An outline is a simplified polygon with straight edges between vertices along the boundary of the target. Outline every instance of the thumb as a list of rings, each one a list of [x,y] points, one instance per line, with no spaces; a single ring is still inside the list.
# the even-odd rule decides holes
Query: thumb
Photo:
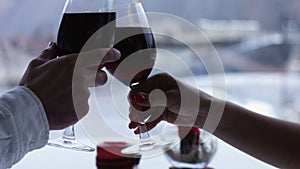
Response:
[[[56,43],[52,42],[51,41],[48,45],[47,49],[44,50],[39,57],[43,59],[49,60],[53,59],[57,57],[57,48]]]
[[[166,107],[174,109],[178,109],[176,108],[180,107],[180,96],[177,90],[169,90],[165,92],[161,91],[163,90],[156,89],[154,90],[152,90],[149,94],[141,92],[134,93],[133,96],[134,101],[137,105],[145,107]]]
[[[104,57],[101,64],[105,65],[103,64],[114,62],[120,59],[121,55],[120,51],[119,51],[116,49],[113,48],[109,50]]]

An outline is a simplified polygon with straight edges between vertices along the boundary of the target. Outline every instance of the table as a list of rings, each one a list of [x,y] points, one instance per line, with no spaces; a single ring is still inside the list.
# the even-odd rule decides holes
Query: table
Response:
[[[282,97],[283,95],[289,98],[293,97],[296,101],[298,96],[299,90],[296,84],[300,84],[298,76],[294,77],[293,75],[288,79],[286,75],[269,73],[271,74],[237,74],[226,76],[226,91],[229,95],[228,99],[242,104],[249,108],[253,108],[253,103],[258,107],[254,107],[269,113],[276,109],[271,107],[282,101]],[[96,155],[95,152],[90,153],[73,151],[72,150],[60,149],[47,146],[39,150],[36,150],[26,155],[19,163],[12,167],[12,169],[41,169],[39,168],[48,169],[58,168],[69,169],[96,169],[95,160]],[[229,145],[221,140],[218,140],[218,149],[216,154],[209,166],[218,169],[274,169],[275,167],[271,166],[252,157],[244,153]],[[141,169],[151,169],[155,168],[162,169],[168,169],[171,165],[163,155],[160,155],[153,158],[142,159],[138,168]],[[87,144],[93,145],[87,138],[80,125],[75,125],[77,136],[80,141]],[[209,81],[204,77],[198,77],[201,89],[205,89],[207,87],[205,82]],[[278,114],[275,112],[268,115],[289,120],[287,114]],[[267,89],[271,90],[272,96],[271,98],[266,91]],[[257,98],[257,92],[260,93],[261,98]],[[287,87],[292,90],[285,91]],[[283,84],[281,80],[288,80],[284,82]],[[254,82],[253,79],[257,79]],[[284,90],[283,94],[281,90]],[[294,117],[290,119],[295,119]]]
[[[96,169],[95,161],[96,153],[81,152],[70,150],[56,148],[48,146],[43,147],[45,148],[31,152],[24,157],[19,163],[12,167],[12,169],[57,169]],[[218,169],[258,169],[275,169],[275,168],[256,159],[236,149],[222,141],[218,139],[218,150],[213,160],[209,166]],[[161,155],[153,158],[142,159],[137,169],[168,169],[171,165],[164,156],[165,155]],[[76,128],[78,135],[78,139],[82,142],[89,144],[87,139],[82,135],[80,133],[80,128],[77,124]]]

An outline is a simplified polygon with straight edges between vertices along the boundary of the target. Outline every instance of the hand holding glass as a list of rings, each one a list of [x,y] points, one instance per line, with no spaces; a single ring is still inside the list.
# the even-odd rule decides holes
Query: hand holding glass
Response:
[[[83,47],[90,37],[102,27],[108,23],[115,20],[116,15],[114,11],[114,0],[67,0],[64,7],[62,17],[59,28],[57,37],[58,55],[60,56],[73,53],[79,53]],[[58,147],[82,151],[94,151],[94,148],[84,145],[76,141],[74,130],[74,126],[69,126],[71,127],[66,128],[61,138],[56,139],[48,141],[48,145]],[[104,34],[102,34],[95,39],[98,42],[91,48],[109,48],[113,45],[114,30],[112,29]]]
[[[115,43],[114,48],[118,49],[121,53],[121,59],[116,62],[107,64],[106,67],[109,72],[117,79],[125,85],[130,87],[132,91],[133,90],[138,90],[140,84],[147,79],[151,72],[156,58],[156,47],[154,37],[150,28],[147,17],[144,11],[142,4],[138,2],[133,2],[129,3],[126,3],[123,5],[118,4],[116,8],[117,14],[116,26],[115,35]],[[148,152],[155,149],[160,149],[170,144],[169,143],[157,142],[152,139],[147,131],[146,126],[142,121],[139,127],[140,133],[139,137],[140,139],[140,143],[124,149],[122,151],[123,154],[141,154],[144,152]]]

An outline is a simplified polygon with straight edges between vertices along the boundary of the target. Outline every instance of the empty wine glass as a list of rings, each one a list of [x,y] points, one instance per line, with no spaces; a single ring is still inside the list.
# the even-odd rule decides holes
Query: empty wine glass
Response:
[[[60,24],[57,37],[58,55],[60,56],[72,53],[79,53],[84,45],[93,34],[102,27],[110,22],[115,20],[116,15],[114,9],[115,0],[67,0],[64,7]],[[82,144],[76,141],[74,130],[74,126],[72,125],[64,130],[63,136],[59,138],[48,141],[48,145],[57,147],[70,149],[84,151],[93,151],[96,149]],[[112,30],[105,33],[105,35],[97,36],[97,42],[95,48],[107,48],[112,47],[113,43],[114,31]]]

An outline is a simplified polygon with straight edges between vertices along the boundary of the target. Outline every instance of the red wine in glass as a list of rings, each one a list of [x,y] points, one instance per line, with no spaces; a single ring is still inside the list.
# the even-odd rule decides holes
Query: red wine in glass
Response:
[[[151,72],[152,68],[153,68],[156,57],[156,50],[155,41],[152,33],[151,28],[143,27],[117,27],[115,30],[115,43],[114,48],[118,49],[121,53],[121,59],[115,62],[106,65],[107,70],[116,78],[124,84],[132,88],[134,84],[138,84],[146,80]],[[116,69],[120,69],[117,72]]]
[[[91,36],[97,31],[105,25],[110,22],[116,19],[116,12],[83,12],[81,13],[64,13],[61,22],[58,33],[57,39],[57,43],[59,50],[59,56],[72,53],[79,53],[84,45]],[[108,29],[100,32],[106,32],[96,37],[97,43],[92,43],[96,45],[91,47],[92,49],[104,47],[105,48],[111,46],[114,29]]]

